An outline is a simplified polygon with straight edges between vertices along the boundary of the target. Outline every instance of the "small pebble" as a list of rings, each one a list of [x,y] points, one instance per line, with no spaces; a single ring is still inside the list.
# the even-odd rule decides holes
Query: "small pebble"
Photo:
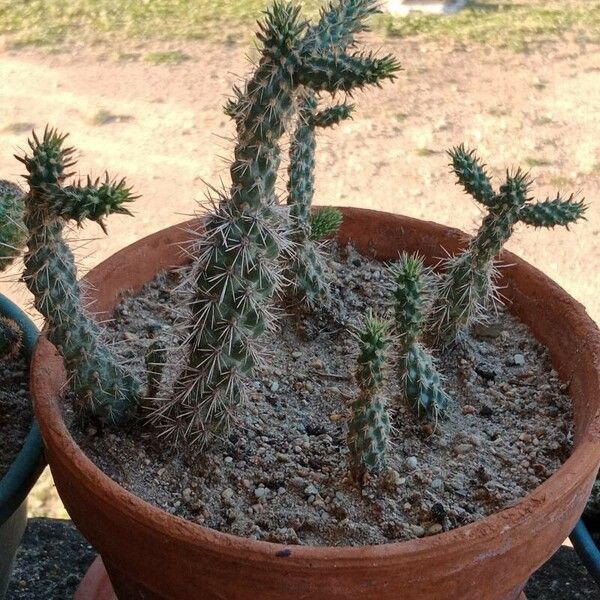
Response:
[[[418,461],[417,457],[413,456],[411,456],[406,459],[406,467],[412,470],[416,469],[418,465]]]
[[[411,528],[413,532],[416,537],[423,537],[425,534],[425,530],[422,526],[416,525],[412,525]]]
[[[525,364],[525,358],[523,354],[515,354],[513,357],[513,361],[516,366],[524,366]]]
[[[395,488],[401,484],[402,479],[397,471],[389,467],[384,474],[384,483],[391,491],[395,491]]]
[[[463,414],[467,415],[472,414],[473,414],[476,412],[476,408],[474,406],[470,405],[464,405],[462,409]]]
[[[255,489],[254,492],[255,497],[260,498],[264,497],[268,493],[268,489],[264,487],[259,487]]]
[[[424,434],[428,436],[432,436],[434,432],[434,428],[433,427],[430,423],[426,423],[422,425],[422,430]]]
[[[316,496],[319,492],[315,485],[311,484],[310,484],[305,488],[304,493],[308,496]]]
[[[428,531],[428,535],[435,535],[440,533],[443,531],[443,527],[440,523],[436,523],[429,527]]]
[[[278,381],[273,381],[270,386],[270,388],[271,392],[275,392],[274,393],[278,391],[280,387],[280,385]]]

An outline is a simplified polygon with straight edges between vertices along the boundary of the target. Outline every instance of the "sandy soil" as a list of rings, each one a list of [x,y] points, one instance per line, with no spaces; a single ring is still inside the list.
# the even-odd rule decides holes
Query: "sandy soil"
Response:
[[[527,55],[475,46],[466,48],[449,42],[388,41],[372,36],[371,43],[396,53],[406,68],[395,83],[357,97],[359,109],[354,120],[321,136],[318,163],[318,203],[375,208],[433,220],[472,231],[481,214],[477,206],[454,185],[443,150],[462,141],[477,148],[498,176],[507,165],[531,166],[541,198],[557,188],[583,192],[590,202],[588,220],[573,231],[536,232],[521,225],[508,246],[554,278],[587,306],[592,316],[600,320],[599,281],[595,274],[599,253],[600,197],[600,47],[562,42]],[[142,196],[135,205],[136,218],[112,217],[109,236],[86,244],[82,265],[87,268],[142,236],[179,221],[194,211],[206,188],[202,180],[217,184],[229,176],[224,158],[230,155],[232,127],[220,109],[237,75],[247,71],[246,47],[198,43],[176,45],[193,59],[178,65],[153,65],[141,60],[148,49],[168,49],[174,46],[144,47],[137,60],[119,61],[114,51],[79,49],[47,56],[35,51],[8,52],[0,56],[0,174],[15,180],[21,171],[11,154],[26,145],[27,123],[41,129],[47,122],[72,133],[72,142],[80,151],[79,172],[100,174],[105,170],[125,176]],[[101,109],[119,118],[105,125],[95,125],[94,118]],[[20,301],[25,296],[13,286],[2,282],[0,290]],[[90,227],[79,233],[81,240],[102,235],[96,227]]]

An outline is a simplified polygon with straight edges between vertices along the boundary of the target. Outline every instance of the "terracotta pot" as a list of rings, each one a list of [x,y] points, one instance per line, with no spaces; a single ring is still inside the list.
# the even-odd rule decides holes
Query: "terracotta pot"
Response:
[[[569,381],[575,416],[575,450],[560,470],[533,492],[508,509],[464,527],[432,537],[386,545],[362,547],[325,547],[285,546],[235,537],[208,529],[163,512],[126,491],[98,469],[83,453],[66,430],[60,409],[66,379],[61,359],[47,340],[40,340],[34,360],[31,387],[49,462],[60,495],[77,526],[100,553],[118,597],[124,600],[144,599],[263,600],[442,600],[514,600],[519,597],[530,574],[552,555],[573,528],[583,509],[600,461],[600,333],[583,308],[547,277],[509,252],[503,259],[512,265],[502,270],[512,311],[528,324],[539,341],[550,348],[553,362],[563,381]],[[108,318],[124,291],[137,291],[161,270],[183,264],[186,259],[177,246],[189,238],[190,223],[156,233],[125,249],[95,268],[86,278],[95,292],[95,307],[103,318]],[[420,251],[432,264],[444,249],[455,252],[465,237],[458,231],[435,224],[379,212],[346,208],[340,239],[344,243],[350,240],[363,252],[371,252],[380,260],[396,259],[399,250]]]

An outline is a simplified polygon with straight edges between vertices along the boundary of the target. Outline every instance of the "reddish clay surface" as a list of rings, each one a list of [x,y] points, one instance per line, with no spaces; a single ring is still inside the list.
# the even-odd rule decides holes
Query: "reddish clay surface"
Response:
[[[101,557],[98,556],[92,564],[78,587],[73,600],[118,600],[115,594],[103,564]]]
[[[368,600],[517,600],[529,575],[551,556],[574,526],[583,509],[600,461],[600,334],[583,307],[539,271],[508,252],[502,258],[512,265],[502,271],[512,311],[528,324],[539,341],[549,347],[555,368],[569,387],[575,414],[575,448],[572,456],[552,477],[513,507],[469,525],[435,536],[396,544],[362,547],[291,547],[239,538],[211,530],[167,514],[129,493],[103,474],[83,453],[68,433],[60,412],[65,378],[63,363],[53,346],[42,338],[34,357],[30,384],[49,462],[59,493],[76,525],[102,556],[117,595],[123,600],[191,599],[216,600],[345,600],[353,598]],[[385,213],[346,208],[341,241],[352,240],[364,253],[373,250],[377,259],[394,259],[400,250],[419,251],[433,264],[444,248],[454,252],[462,241],[461,233],[438,225]],[[91,271],[87,278],[95,292],[96,308],[108,317],[124,290],[137,291],[159,271],[186,262],[177,245],[190,238],[181,225],[161,231],[121,251]]]

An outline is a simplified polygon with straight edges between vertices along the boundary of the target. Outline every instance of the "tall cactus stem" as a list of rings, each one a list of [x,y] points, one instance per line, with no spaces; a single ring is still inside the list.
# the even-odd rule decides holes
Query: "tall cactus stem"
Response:
[[[258,33],[261,57],[246,86],[234,90],[235,97],[225,108],[236,124],[237,141],[230,170],[232,183],[229,193],[220,196],[217,205],[207,218],[205,231],[195,243],[195,260],[190,276],[192,295],[185,337],[187,364],[177,379],[173,396],[158,402],[151,419],[164,435],[178,443],[193,444],[202,447],[227,434],[236,407],[244,398],[242,379],[252,371],[260,357],[257,339],[273,322],[270,300],[282,285],[277,262],[288,243],[278,228],[285,223],[278,211],[275,187],[281,158],[279,142],[294,111],[299,86],[333,92],[347,87],[351,82],[345,70],[335,74],[320,70],[322,59],[337,57],[339,48],[333,38],[348,40],[360,27],[361,16],[371,12],[375,3],[369,1],[341,0],[323,11],[317,24],[310,28],[300,17],[298,7],[286,2],[277,1],[266,12]],[[395,60],[388,56],[356,63],[351,83],[358,87],[373,79],[393,78],[398,66]]]

